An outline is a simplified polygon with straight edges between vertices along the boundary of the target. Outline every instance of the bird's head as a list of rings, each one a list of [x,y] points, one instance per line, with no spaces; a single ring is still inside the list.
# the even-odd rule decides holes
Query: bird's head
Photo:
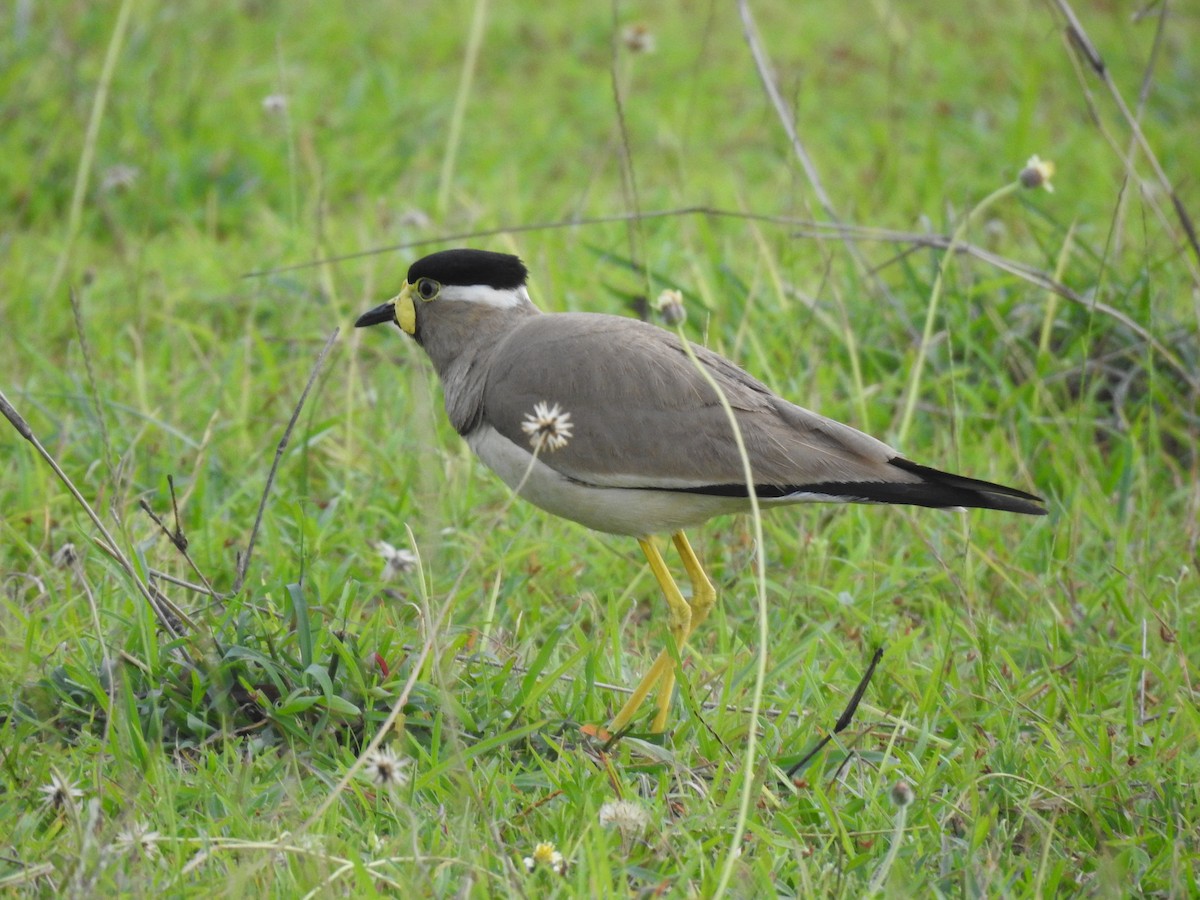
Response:
[[[356,328],[392,322],[423,345],[438,332],[446,338],[464,339],[468,336],[457,332],[475,327],[482,317],[509,310],[534,311],[526,287],[527,269],[520,259],[514,255],[471,249],[454,249],[434,253],[417,260],[409,269],[405,285],[397,296],[361,315],[356,321]]]

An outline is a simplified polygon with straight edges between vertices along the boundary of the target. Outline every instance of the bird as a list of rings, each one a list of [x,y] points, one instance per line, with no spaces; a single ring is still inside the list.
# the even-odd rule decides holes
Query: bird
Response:
[[[665,731],[675,679],[675,660],[716,603],[716,591],[683,531],[718,515],[746,511],[751,507],[751,488],[761,508],[811,502],[898,504],[935,508],[981,508],[1031,515],[1046,515],[1045,500],[1032,493],[915,464],[879,439],[785,400],[730,360],[671,331],[638,319],[594,312],[541,312],[528,295],[528,268],[517,255],[463,247],[434,252],[412,263],[399,294],[358,317],[356,328],[392,323],[423,348],[439,378],[449,421],[479,459],[519,496],[552,514],[605,533],[636,538],[666,603],[675,654],[664,648],[607,727],[612,734],[626,733],[651,690],[660,688],[651,733]],[[691,586],[690,599],[683,595],[654,539],[669,534]],[[749,485],[730,416],[736,421],[753,478]]]

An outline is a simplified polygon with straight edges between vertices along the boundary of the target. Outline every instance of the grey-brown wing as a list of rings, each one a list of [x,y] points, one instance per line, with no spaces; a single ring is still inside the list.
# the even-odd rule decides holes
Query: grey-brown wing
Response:
[[[522,427],[539,403],[556,406],[570,417],[571,435],[565,446],[540,451],[541,461],[577,481],[608,486],[708,490],[745,484],[743,469],[728,419],[714,390],[672,333],[635,320],[592,314],[555,314],[531,317],[514,330],[490,355],[481,418],[514,443],[530,448],[530,436]],[[697,359],[718,384],[734,410],[745,442],[756,485],[787,492],[797,487],[827,482],[918,481],[922,479],[887,464],[897,453],[870,436],[786,402],[729,361],[703,348],[695,348]]]

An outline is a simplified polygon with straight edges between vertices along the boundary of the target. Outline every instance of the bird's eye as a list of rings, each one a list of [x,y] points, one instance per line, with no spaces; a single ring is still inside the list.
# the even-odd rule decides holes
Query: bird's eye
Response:
[[[426,278],[419,278],[415,285],[418,296],[424,301],[431,301],[436,297],[440,290],[440,284],[432,279]]]

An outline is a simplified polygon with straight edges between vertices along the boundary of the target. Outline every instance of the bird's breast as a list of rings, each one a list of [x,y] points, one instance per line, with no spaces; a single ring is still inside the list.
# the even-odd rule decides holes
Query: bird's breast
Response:
[[[553,451],[545,450],[535,456],[531,449],[513,442],[484,422],[465,436],[470,447],[485,465],[498,475],[519,496],[548,512],[602,532],[640,537],[669,532],[700,523],[716,515],[743,510],[746,504],[744,499],[649,489],[597,486],[566,477],[549,465]]]

